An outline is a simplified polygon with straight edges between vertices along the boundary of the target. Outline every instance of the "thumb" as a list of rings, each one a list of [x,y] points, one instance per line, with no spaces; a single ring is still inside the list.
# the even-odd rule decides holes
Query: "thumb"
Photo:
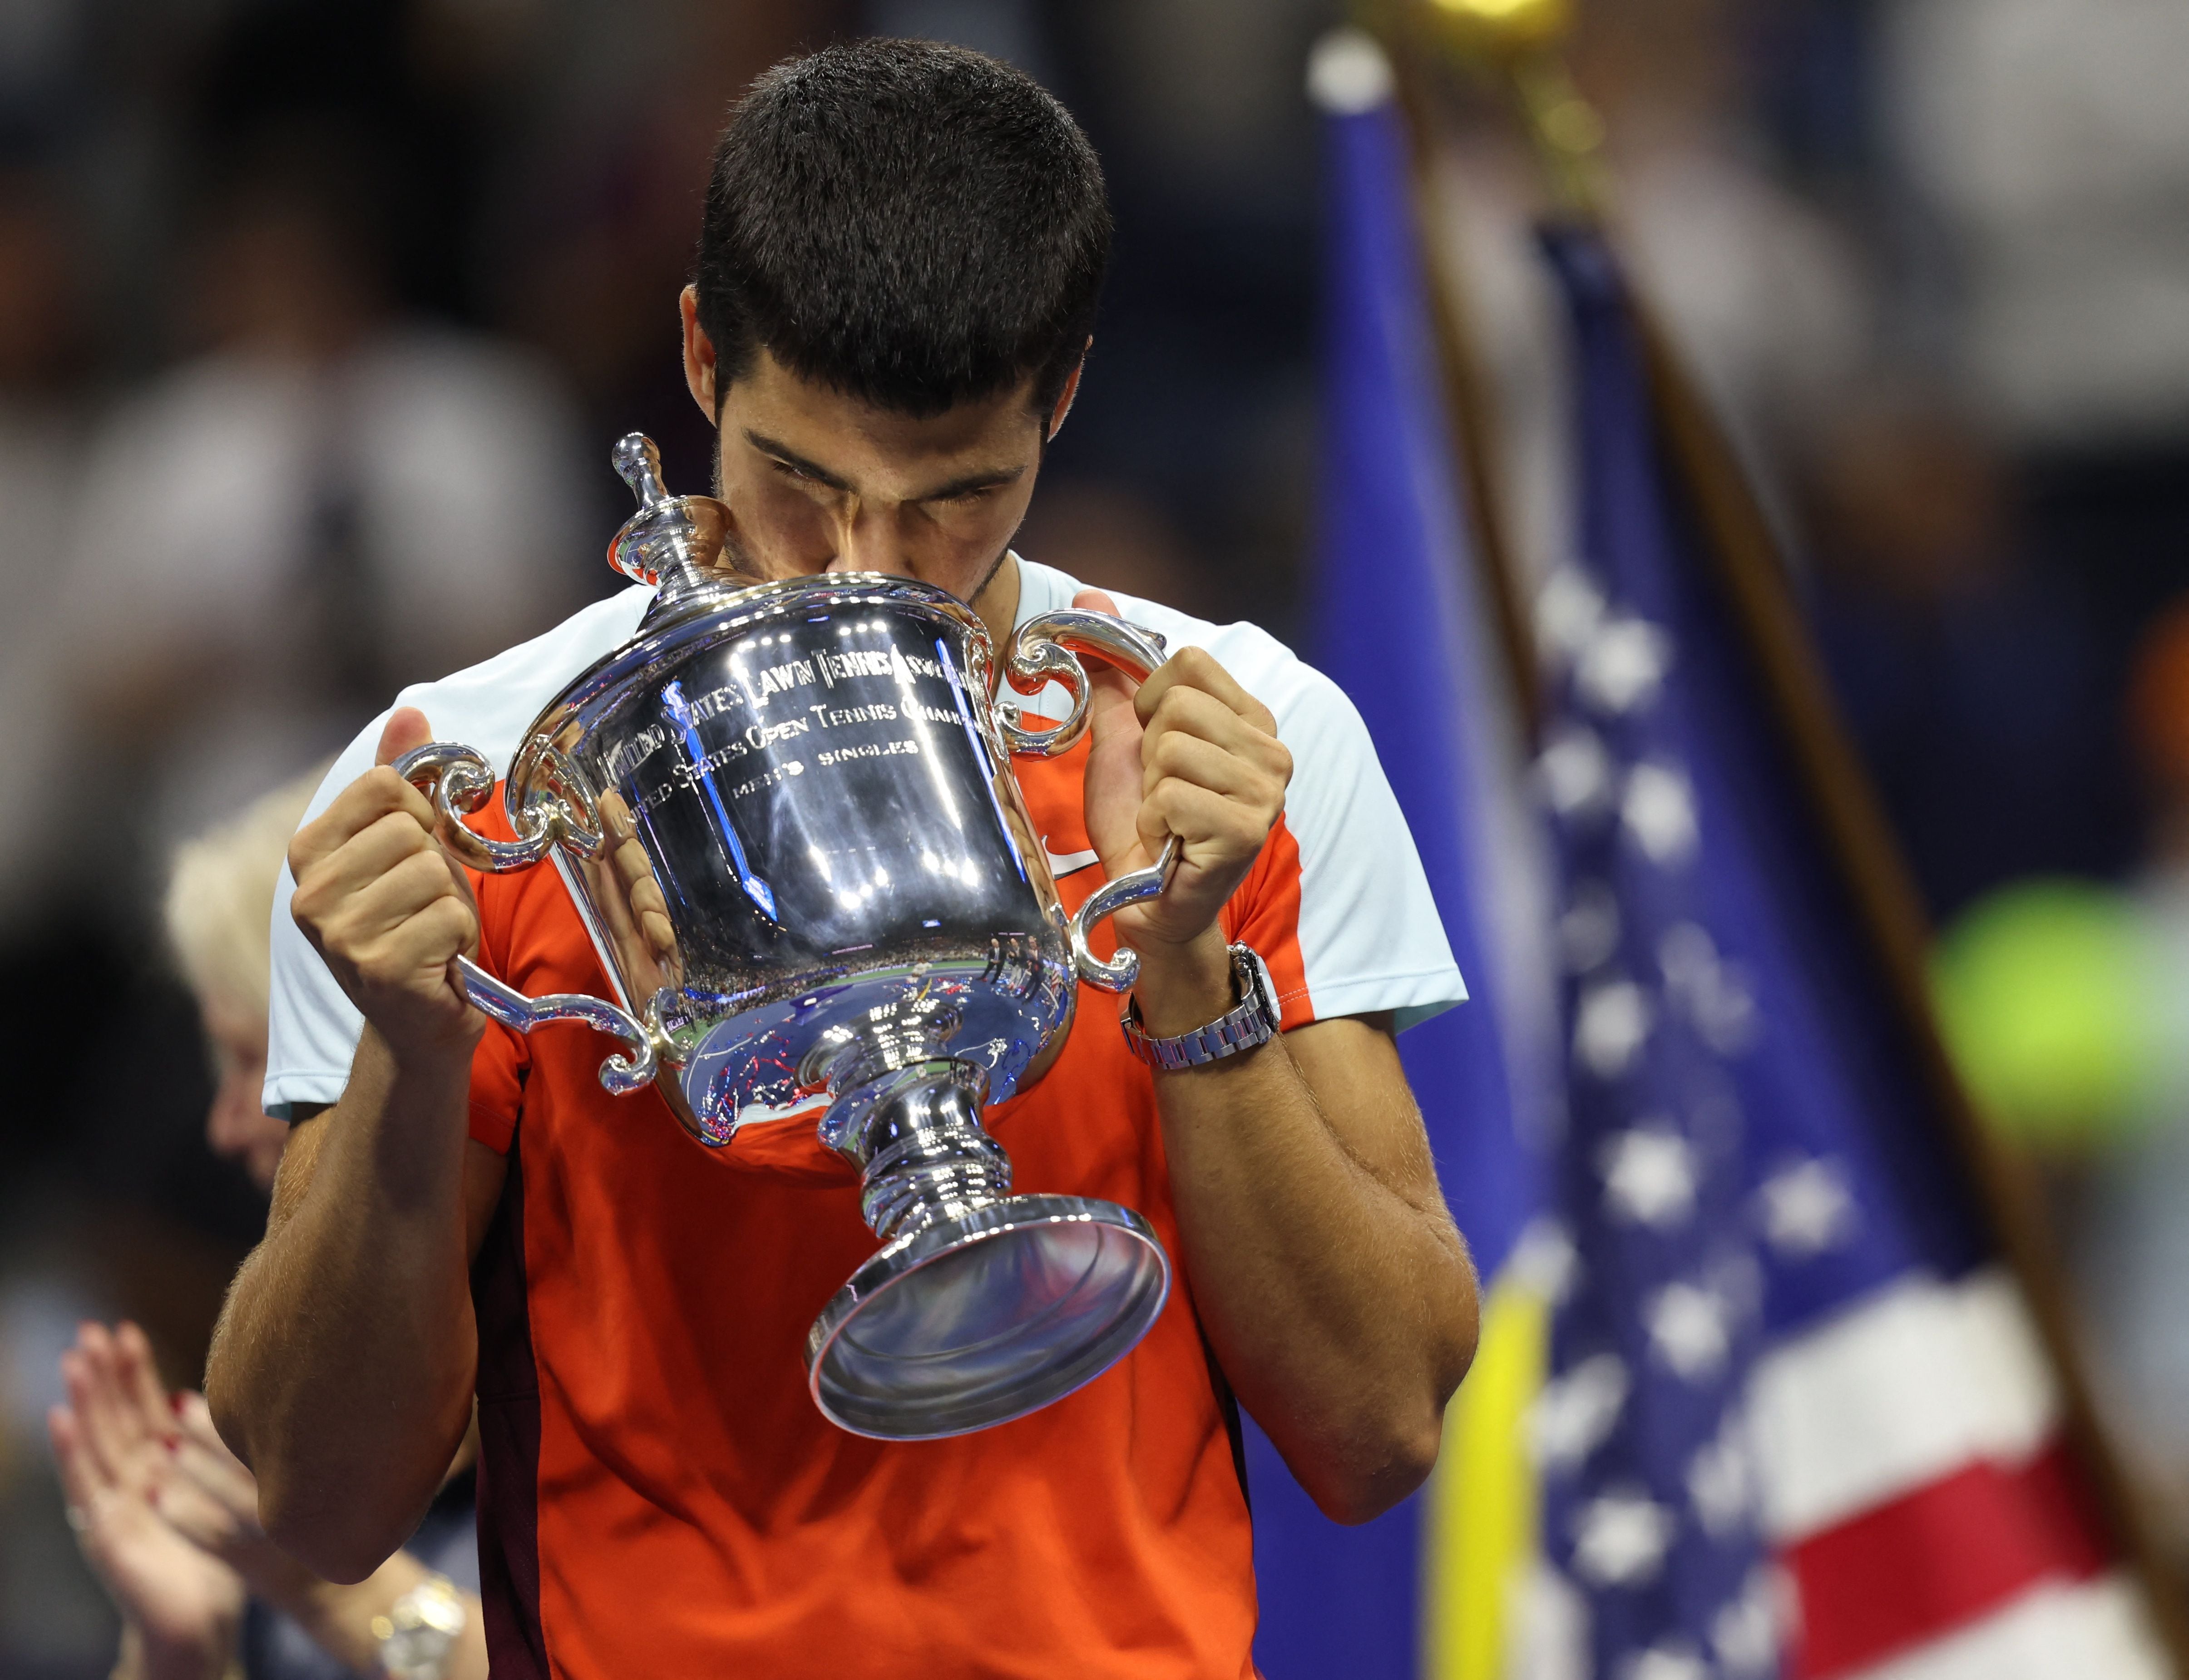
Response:
[[[1112,598],[1103,591],[1094,589],[1082,589],[1074,595],[1072,604],[1075,608],[1098,612],[1111,616],[1121,616],[1119,609]]]
[[[433,738],[430,726],[424,714],[415,707],[397,707],[384,727],[376,753],[376,766],[389,765],[406,753],[429,743]]]
[[[1106,663],[1089,659],[1084,662],[1091,685],[1090,700],[1098,731],[1105,731],[1119,721],[1115,716],[1118,704],[1130,705],[1135,686],[1123,674]],[[1115,602],[1108,594],[1095,589],[1080,589],[1072,597],[1072,608],[1115,617],[1122,616]]]

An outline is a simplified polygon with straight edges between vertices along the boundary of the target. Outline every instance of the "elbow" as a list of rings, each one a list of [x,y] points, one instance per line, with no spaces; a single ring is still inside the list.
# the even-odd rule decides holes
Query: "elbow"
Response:
[[[1335,1456],[1300,1480],[1321,1511],[1332,1521],[1347,1525],[1363,1524],[1385,1513],[1424,1485],[1434,1468],[1441,1445],[1442,1406],[1426,1404],[1394,1411],[1349,1442],[1349,1450]]]
[[[259,1525],[280,1550],[321,1578],[337,1584],[355,1584],[369,1577],[400,1545],[410,1531],[401,1514],[375,1509],[376,1501],[361,1491],[350,1498],[313,1497],[305,1491],[310,1484],[278,1451],[255,1451],[247,1413],[235,1406],[215,1366],[208,1370],[207,1398],[216,1429],[256,1479]]]
[[[1455,1325],[1443,1358],[1412,1394],[1389,1402],[1321,1466],[1320,1474],[1301,1481],[1324,1515],[1342,1524],[1358,1525],[1382,1515],[1419,1490],[1434,1473],[1440,1451],[1446,1406],[1472,1362],[1478,1335],[1475,1317],[1471,1311]]]
[[[260,1483],[260,1520],[267,1536],[284,1552],[316,1575],[337,1585],[354,1585],[369,1578],[399,1547],[406,1533],[400,1524],[379,1520],[379,1514],[363,1508],[364,1502],[354,1502],[348,1507],[284,1496],[278,1479]]]

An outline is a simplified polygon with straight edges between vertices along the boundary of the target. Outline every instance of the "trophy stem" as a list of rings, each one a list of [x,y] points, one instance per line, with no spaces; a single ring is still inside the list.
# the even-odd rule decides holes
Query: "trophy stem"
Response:
[[[862,1211],[870,1227],[885,1242],[944,1219],[968,1215],[1010,1195],[1012,1178],[1008,1157],[980,1123],[988,1086],[987,1072],[977,1064],[953,1058],[936,1058],[891,1072],[844,1095],[864,1112],[864,1123],[841,1148],[863,1169]]]
[[[806,1351],[811,1391],[824,1414],[846,1428],[885,1440],[933,1439],[1006,1422],[1066,1394],[1123,1357],[1154,1322],[1168,1293],[1168,1264],[1153,1231],[1139,1214],[1106,1202],[1072,1196],[1012,1194],[1010,1162],[981,1123],[990,1076],[981,1063],[943,1054],[959,1022],[949,1004],[925,1001],[879,1009],[808,1055],[800,1083],[824,1083],[835,1095],[820,1127],[822,1140],[862,1169],[862,1211],[884,1244],[839,1291],[809,1332]]]

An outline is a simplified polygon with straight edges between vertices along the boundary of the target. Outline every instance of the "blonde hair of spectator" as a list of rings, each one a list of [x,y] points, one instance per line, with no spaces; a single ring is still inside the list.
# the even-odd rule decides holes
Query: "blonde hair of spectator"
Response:
[[[258,798],[234,818],[178,848],[164,903],[164,922],[168,942],[184,978],[200,998],[218,1000],[244,1019],[263,1019],[269,1004],[270,968],[269,933],[278,884],[290,841],[328,766],[323,765]]]

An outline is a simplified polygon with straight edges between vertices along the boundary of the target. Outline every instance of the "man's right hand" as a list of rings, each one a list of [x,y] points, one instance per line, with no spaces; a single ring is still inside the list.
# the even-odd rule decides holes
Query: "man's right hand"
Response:
[[[288,851],[296,886],[291,914],[339,983],[402,1063],[460,1057],[467,1064],[485,1020],[469,1003],[454,959],[477,948],[479,921],[468,880],[435,838],[436,815],[431,801],[389,767],[401,755],[433,738],[425,716],[414,708],[400,708],[389,718],[376,753],[376,766],[344,789],[321,816],[298,831]]]

